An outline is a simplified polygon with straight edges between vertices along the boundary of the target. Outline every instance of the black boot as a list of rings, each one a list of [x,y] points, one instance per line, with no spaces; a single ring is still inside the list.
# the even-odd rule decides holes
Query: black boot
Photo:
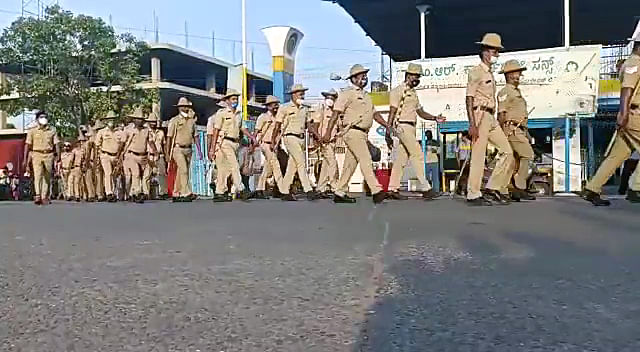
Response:
[[[504,195],[500,194],[501,193],[495,190],[485,190],[485,195],[490,201],[499,205],[508,205],[511,203],[509,199]]]
[[[423,200],[428,201],[433,200],[440,196],[441,195],[432,189],[428,191],[422,193]]]
[[[601,198],[600,194],[594,192],[587,189],[585,189],[583,193],[583,198],[588,201],[592,203],[595,206],[610,206],[611,202],[609,200]]]
[[[373,203],[376,204],[381,204],[388,196],[387,192],[381,191],[373,195]]]
[[[307,200],[311,201],[315,201],[315,200],[319,199],[319,195],[315,192],[314,191],[310,191],[306,193]]]
[[[117,202],[117,199],[115,195],[112,194],[107,196],[107,200],[108,202],[113,203]]]
[[[144,204],[145,200],[145,198],[144,194],[139,194],[135,199],[135,203],[140,204]]]
[[[280,192],[278,187],[276,187],[273,189],[272,196],[274,198],[280,198],[282,197],[282,193]]]
[[[482,196],[474,199],[469,199],[466,201],[469,206],[492,206],[493,204],[491,201]]]
[[[356,203],[356,199],[348,196],[347,195],[343,196],[340,196],[336,194],[334,194],[333,200],[335,204],[336,203],[351,204]]]
[[[256,191],[254,195],[254,198],[257,199],[269,199],[269,196],[263,191]]]
[[[640,203],[640,191],[636,191],[628,189],[627,194],[626,200],[627,200],[632,203]]]
[[[281,200],[284,201],[297,201],[297,200],[290,192],[289,194],[285,194],[280,197]]]
[[[230,200],[228,196],[225,194],[215,194],[213,198],[213,202],[216,203],[228,202],[232,201],[232,199]]]
[[[387,193],[387,195],[388,199],[397,200],[408,200],[408,197],[403,195],[398,192],[400,191],[394,191]]]

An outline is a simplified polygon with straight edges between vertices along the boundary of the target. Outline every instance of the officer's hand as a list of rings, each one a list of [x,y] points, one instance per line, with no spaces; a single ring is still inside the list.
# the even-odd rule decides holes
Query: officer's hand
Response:
[[[331,138],[332,137],[328,134],[325,134],[321,140],[323,144],[328,143],[330,142]]]
[[[478,136],[478,131],[477,127],[472,124],[469,128],[469,134],[472,140],[472,142],[475,142],[477,140]]]
[[[435,122],[436,121],[438,123],[442,123],[446,122],[446,117],[444,117],[444,116],[440,114],[441,115],[436,116]]]
[[[628,123],[628,115],[623,115],[622,112],[618,112],[617,117],[617,123],[618,129],[625,129]]]

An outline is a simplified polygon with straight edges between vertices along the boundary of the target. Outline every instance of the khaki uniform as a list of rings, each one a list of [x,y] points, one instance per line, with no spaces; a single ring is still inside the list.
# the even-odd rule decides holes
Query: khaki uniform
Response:
[[[192,145],[194,144],[196,135],[196,117],[184,117],[179,114],[171,119],[169,122],[167,138],[173,141],[173,146],[169,146],[169,149],[172,150],[172,158],[175,162],[177,167],[177,172],[174,184],[173,193],[173,197],[185,197],[192,194],[192,189],[190,179],[190,167],[192,155]]]
[[[624,161],[628,159],[634,150],[640,151],[640,92],[636,91],[634,96],[631,97],[628,124],[624,130],[618,131],[609,154],[600,166],[598,170],[590,182],[587,183],[586,189],[596,193],[601,193],[602,187],[614,173],[616,169],[620,167]],[[621,68],[621,88],[625,88],[636,89],[640,76],[640,56],[633,54],[626,60]],[[640,191],[640,172],[635,172],[632,177],[629,184],[629,189],[635,191]]]
[[[49,199],[51,179],[53,168],[55,147],[59,142],[58,136],[55,128],[48,126],[43,127],[37,127],[29,130],[26,139],[26,143],[32,147],[30,152],[34,178],[34,197],[42,199]]]
[[[114,195],[115,181],[113,173],[113,169],[116,165],[118,153],[122,143],[122,141],[117,133],[110,128],[106,127],[99,131],[96,136],[96,149],[100,156],[100,160],[103,172],[103,180],[105,192],[108,197]]]
[[[127,134],[124,153],[124,165],[125,175],[127,175],[127,182],[130,186],[128,195],[131,197],[139,195],[143,193],[142,179],[143,171],[148,163],[148,144],[150,140],[150,130],[147,128],[136,129],[138,128],[127,129]]]
[[[96,146],[96,140],[97,132],[89,137],[89,144],[93,154],[93,158],[90,162],[89,167],[87,173],[92,172],[93,174],[93,178],[95,181],[95,194],[98,199],[102,199],[105,197],[104,174],[101,163],[100,156],[100,150]]]
[[[165,135],[163,130],[159,129],[154,130],[150,129],[150,137],[156,149],[157,154],[153,155],[149,154],[150,161],[146,165],[143,174],[143,179],[142,188],[145,195],[149,196],[151,192],[151,179],[155,174],[158,182],[157,195],[164,195],[168,193],[167,190],[166,164],[165,157],[163,153],[165,140]]]
[[[116,193],[119,199],[123,200],[126,199],[129,194],[131,186],[131,175],[126,167],[124,167],[124,160],[125,154],[122,154],[119,162],[123,166],[119,175],[115,175],[116,179]],[[121,142],[124,144],[127,139],[129,132],[133,127],[132,124],[128,124],[121,129],[117,129],[116,133]]]
[[[276,153],[271,149],[273,133],[275,125],[275,118],[269,111],[260,115],[257,120],[255,129],[260,135],[259,139],[260,141],[261,150],[265,158],[262,172],[259,178],[257,187],[256,188],[257,191],[264,191],[266,187],[266,183],[268,178],[273,175],[276,185],[280,190],[283,177],[278,159]]]
[[[221,195],[228,191],[227,179],[230,175],[237,192],[243,189],[239,165],[237,157],[242,119],[240,114],[227,107],[219,110],[210,119],[211,123],[208,123],[208,134],[213,134],[213,129],[219,130],[218,139],[219,143],[216,152],[216,158],[215,160],[217,168],[216,189],[216,194]]]
[[[73,187],[70,181],[70,175],[73,168],[74,162],[74,158],[75,154],[72,150],[68,152],[66,151],[61,153],[61,176],[63,180],[64,184],[64,194],[65,198],[69,198],[73,197]]]
[[[96,192],[94,178],[93,160],[94,156],[94,151],[92,139],[90,135],[89,140],[82,142],[82,146],[84,158],[86,162],[87,167],[83,174],[82,181],[86,190],[86,194],[88,199],[96,199]]]
[[[295,175],[297,172],[305,193],[313,190],[306,170],[305,147],[305,132],[308,112],[306,108],[298,107],[291,102],[280,107],[276,116],[275,121],[281,123],[282,135],[283,142],[289,154],[289,158],[287,168],[281,184],[280,191],[283,194],[288,194]]]
[[[507,84],[498,94],[498,114],[502,113],[506,114],[503,130],[507,137],[513,151],[519,158],[519,162],[517,166],[517,172],[514,178],[516,188],[524,191],[527,187],[527,180],[529,163],[534,159],[534,153],[526,131],[528,118],[527,104],[519,89],[511,84]]]
[[[84,158],[84,152],[83,148],[79,145],[78,145],[72,149],[73,157],[73,166],[71,170],[69,175],[68,182],[71,188],[71,197],[78,199],[82,197],[81,193],[82,173],[82,166]]]
[[[482,196],[481,190],[485,164],[486,150],[489,141],[498,148],[497,161],[486,188],[492,190],[501,191],[506,188],[509,183],[512,173],[513,153],[509,142],[494,115],[496,104],[495,98],[496,88],[494,76],[489,67],[482,63],[469,72],[466,96],[474,98],[474,109],[473,114],[478,131],[478,137],[472,147],[470,172],[469,177],[467,199],[472,200]]]
[[[317,191],[322,192],[327,191],[330,184],[333,189],[337,186],[338,181],[337,177],[338,169],[335,150],[336,146],[335,138],[336,138],[338,124],[336,124],[330,134],[332,138],[331,142],[324,144],[320,147],[320,155],[322,158],[322,166],[318,180]],[[312,122],[318,124],[319,124],[319,135],[324,136],[327,131],[334,110],[323,103],[318,106],[312,117]]]
[[[346,145],[345,158],[341,175],[334,193],[340,197],[344,197],[348,191],[349,183],[358,164],[359,163],[365,181],[373,195],[383,191],[373,171],[373,164],[367,143],[368,131],[372,127],[375,108],[370,96],[363,90],[357,87],[352,87],[340,93],[337,100],[334,105],[334,110],[344,114],[343,123],[349,130],[344,134],[343,139]]]
[[[399,140],[397,153],[393,165],[390,178],[389,190],[394,192],[399,190],[404,168],[408,161],[410,161],[420,184],[420,191],[426,192],[432,188],[425,176],[425,167],[424,165],[425,157],[419,144],[416,139],[416,128],[417,112],[422,108],[419,102],[415,88],[409,88],[406,83],[402,83],[390,92],[390,106],[398,109],[396,117],[397,124],[395,130]]]

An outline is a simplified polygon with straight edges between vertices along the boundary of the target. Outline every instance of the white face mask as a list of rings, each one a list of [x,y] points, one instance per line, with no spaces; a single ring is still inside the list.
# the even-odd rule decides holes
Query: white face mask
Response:
[[[491,64],[496,64],[498,61],[498,57],[494,56],[492,56],[490,60]]]
[[[299,105],[304,105],[304,99],[300,98],[296,100],[296,103]]]
[[[188,112],[181,111],[180,114],[180,115],[184,117],[188,117]]]
[[[43,126],[47,125],[48,121],[46,117],[41,117],[38,119],[38,123],[42,126]]]
[[[333,101],[332,99],[326,99],[325,101],[325,105],[328,107],[333,107],[334,102]]]
[[[106,124],[109,128],[113,128],[114,124],[112,121],[108,121]]]

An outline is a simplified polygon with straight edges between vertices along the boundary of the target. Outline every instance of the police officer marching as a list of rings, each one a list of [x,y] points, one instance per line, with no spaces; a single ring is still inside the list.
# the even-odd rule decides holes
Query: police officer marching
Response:
[[[277,97],[271,95],[266,98],[265,104],[267,111],[259,116],[256,122],[255,133],[255,138],[260,146],[265,160],[262,172],[259,179],[254,198],[259,199],[269,199],[265,192],[267,180],[270,176],[273,176],[275,183],[274,189],[278,189],[281,185],[283,177],[278,159],[272,147],[273,134],[275,125],[275,117],[281,104]]]
[[[60,162],[60,153],[59,138],[55,128],[49,125],[47,114],[43,110],[36,114],[37,127],[30,129],[27,133],[23,158],[23,169],[28,171],[29,160],[33,169],[34,199],[34,203],[38,205],[46,205],[50,204],[50,195],[51,177],[53,172],[54,160]]]
[[[157,191],[156,195],[163,200],[168,198],[167,183],[167,167],[165,159],[164,151],[165,135],[163,130],[159,128],[159,117],[155,112],[151,112],[148,116],[147,121],[151,140],[155,146],[155,152],[149,151],[148,160],[143,175],[143,191],[146,199],[151,199],[151,179],[155,176],[157,180]]]
[[[373,171],[373,163],[367,143],[368,132],[372,125],[374,120],[388,129],[388,124],[376,110],[371,99],[364,89],[368,83],[368,75],[369,70],[358,64],[351,67],[348,79],[353,86],[341,92],[334,105],[333,114],[322,142],[327,143],[332,140],[332,132],[340,115],[344,115],[345,132],[343,138],[346,145],[346,153],[342,172],[334,193],[334,203],[355,203],[356,199],[347,195],[350,180],[359,164],[365,181],[371,190],[374,204],[382,203],[388,195],[382,189]]]
[[[231,177],[236,190],[243,201],[249,198],[249,190],[244,189],[242,182],[237,156],[241,132],[255,144],[255,139],[247,129],[242,126],[242,116],[237,109],[240,93],[233,89],[229,89],[222,99],[225,107],[217,111],[216,114],[209,118],[208,128],[209,144],[208,152],[210,160],[215,161],[218,169],[216,184],[216,189],[213,202],[225,202],[232,201],[232,197],[227,196],[227,178]]]
[[[399,193],[400,184],[405,164],[410,160],[420,184],[420,189],[424,200],[431,200],[439,196],[432,188],[425,176],[424,161],[424,155],[416,139],[416,116],[420,116],[422,119],[436,121],[440,123],[446,121],[445,117],[432,115],[424,111],[418,100],[417,93],[415,89],[419,84],[422,73],[422,67],[418,64],[410,63],[405,73],[405,81],[390,91],[390,107],[388,125],[393,127],[400,141],[397,148],[397,156],[393,164],[389,187],[390,191],[389,198],[403,200],[408,198]],[[392,129],[387,129],[387,141],[391,138]]]
[[[154,141],[151,137],[150,129],[143,126],[144,122],[146,118],[141,107],[139,107],[128,116],[133,119],[133,123],[134,127],[127,129],[127,133],[123,148],[124,156],[124,167],[129,178],[130,187],[128,197],[133,201],[140,204],[144,203],[144,195],[142,183],[143,171],[146,167],[148,163],[148,153],[155,154],[157,153]]]
[[[535,200],[535,197],[531,195],[527,192],[527,180],[529,168],[529,163],[533,161],[534,153],[529,138],[527,127],[528,117],[527,104],[519,88],[522,72],[527,69],[521,66],[517,60],[510,60],[505,63],[503,69],[498,73],[505,74],[506,85],[498,94],[497,98],[498,102],[498,119],[514,153],[517,154],[517,171],[514,177],[515,188],[511,193],[511,199],[515,201],[526,200]],[[501,191],[503,195],[507,193],[506,189]]]
[[[327,132],[331,135],[330,141],[319,146],[320,150],[319,153],[322,158],[321,169],[317,184],[317,190],[320,194],[320,198],[330,198],[334,195],[329,190],[329,185],[333,188],[337,187],[338,176],[338,166],[336,158],[336,148],[337,126],[334,126],[332,131],[326,131],[333,115],[333,109],[335,102],[338,97],[338,92],[334,89],[331,90],[322,92],[321,93],[325,100],[317,107],[312,117],[312,121],[314,125],[314,129],[317,130],[320,136],[324,136]]]
[[[503,49],[500,35],[493,33],[487,33],[479,43],[481,63],[469,71],[466,98],[467,115],[469,122],[469,133],[472,139],[471,165],[468,182],[467,203],[473,206],[483,206],[492,205],[492,201],[502,205],[509,204],[509,199],[500,193],[506,188],[510,180],[512,172],[513,154],[510,144],[494,115],[496,106],[496,85],[491,66],[496,63],[501,49]],[[498,151],[496,164],[487,184],[485,194],[481,192],[485,163],[486,149],[489,141],[496,146]]]
[[[583,198],[596,206],[610,206],[610,200],[602,199],[600,194],[603,186],[624,161],[628,159],[634,150],[640,152],[640,32],[630,39],[633,43],[633,49],[631,55],[623,64],[620,70],[621,89],[620,94],[620,106],[617,118],[617,130],[613,138],[613,143],[608,154],[596,173],[587,184],[583,193]],[[640,172],[636,171],[629,181],[629,188],[627,192],[627,200],[633,203],[640,203]]]

